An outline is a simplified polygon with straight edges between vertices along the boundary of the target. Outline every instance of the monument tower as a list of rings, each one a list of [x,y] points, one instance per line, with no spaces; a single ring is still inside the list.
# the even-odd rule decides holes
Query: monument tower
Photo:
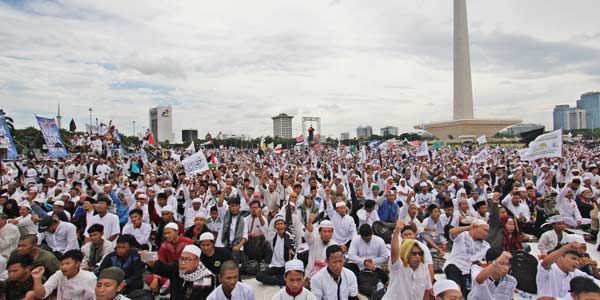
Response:
[[[447,142],[460,142],[460,136],[471,136],[478,137],[484,134],[489,137],[493,136],[498,131],[515,124],[521,123],[521,120],[495,119],[476,119],[474,116],[470,60],[470,54],[466,0],[454,0],[454,34],[453,38],[454,80],[453,117],[453,121],[438,122],[418,125],[413,128],[424,130]]]

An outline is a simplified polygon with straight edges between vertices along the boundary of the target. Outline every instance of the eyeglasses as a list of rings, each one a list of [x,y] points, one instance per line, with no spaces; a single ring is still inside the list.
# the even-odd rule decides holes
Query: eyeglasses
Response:
[[[190,263],[198,259],[196,258],[180,257],[179,258],[179,262],[184,263]]]
[[[414,251],[416,252],[411,252],[411,255],[414,256],[418,256],[423,257],[424,253],[419,251]]]

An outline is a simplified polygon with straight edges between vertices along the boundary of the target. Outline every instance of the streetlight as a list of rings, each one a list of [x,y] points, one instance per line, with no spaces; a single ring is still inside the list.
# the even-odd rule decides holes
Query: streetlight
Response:
[[[90,114],[90,121],[89,123],[91,127],[92,124],[92,113],[93,109],[90,107],[88,110]]]

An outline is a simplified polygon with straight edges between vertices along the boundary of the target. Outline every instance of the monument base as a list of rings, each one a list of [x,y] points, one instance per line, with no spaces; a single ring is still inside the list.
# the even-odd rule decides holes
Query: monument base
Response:
[[[415,129],[425,130],[444,142],[461,142],[461,136],[472,136],[476,139],[482,135],[486,135],[487,139],[493,136],[499,131],[510,126],[521,123],[521,120],[495,119],[462,119],[442,122],[430,123],[414,126]]]

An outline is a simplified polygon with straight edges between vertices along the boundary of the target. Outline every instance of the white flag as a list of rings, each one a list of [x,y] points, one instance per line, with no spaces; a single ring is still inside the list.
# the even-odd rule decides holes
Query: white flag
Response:
[[[519,155],[524,155],[520,158],[523,160],[527,160],[531,161],[536,160],[540,158],[545,158],[562,157],[562,148],[563,144],[562,137],[562,129],[560,129],[538,136],[534,141],[530,142],[529,147],[527,152],[523,151],[519,151]]]
[[[198,152],[186,158],[181,162],[184,168],[186,175],[191,176],[209,170],[207,159],[202,151],[198,151]]]
[[[187,152],[195,153],[193,152],[195,152],[195,148],[194,141],[191,141],[190,145],[184,150]]]
[[[478,138],[477,139],[478,144],[483,145],[481,144],[486,144],[487,142],[486,135],[483,135]]]
[[[416,156],[418,157],[423,156],[429,156],[428,148],[427,143],[427,141],[423,141],[418,147],[416,152]]]

